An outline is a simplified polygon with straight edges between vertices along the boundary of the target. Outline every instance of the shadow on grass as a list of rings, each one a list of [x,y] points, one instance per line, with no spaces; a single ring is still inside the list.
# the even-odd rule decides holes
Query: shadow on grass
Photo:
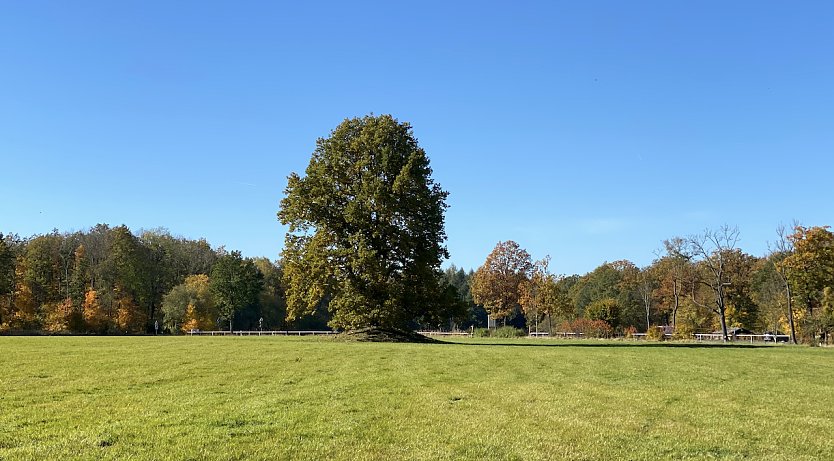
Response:
[[[631,343],[610,341],[600,342],[584,342],[580,341],[572,342],[557,342],[560,340],[556,340],[552,343],[514,343],[470,342],[461,342],[439,341],[442,344],[450,344],[470,346],[497,346],[520,347],[563,347],[570,348],[574,347],[585,348],[690,348],[707,349],[712,348],[757,349],[773,347],[770,345],[765,344],[713,343],[687,343],[659,342]]]

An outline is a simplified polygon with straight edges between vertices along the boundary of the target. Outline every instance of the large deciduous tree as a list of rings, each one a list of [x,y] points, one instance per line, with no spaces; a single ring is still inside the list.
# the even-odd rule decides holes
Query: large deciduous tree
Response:
[[[821,307],[825,288],[834,287],[834,234],[828,230],[828,226],[820,226],[810,227],[796,226],[793,233],[788,237],[793,246],[793,250],[782,262],[781,267],[786,270],[788,280],[799,305],[804,307],[802,327],[802,333],[806,341],[814,341],[815,331],[821,329],[815,323],[820,319],[815,319],[816,311]]]
[[[729,264],[735,247],[739,240],[739,232],[737,228],[725,225],[716,230],[706,230],[703,234],[690,236],[686,240],[687,253],[698,262],[699,266],[703,272],[703,276],[698,280],[700,284],[709,288],[713,296],[712,310],[718,315],[723,341],[729,341],[726,317],[727,305],[727,290],[732,282],[729,277]],[[700,305],[697,301],[693,292],[693,302]]]
[[[475,273],[471,280],[471,292],[475,302],[484,306],[487,311],[493,318],[505,320],[520,307],[524,286],[528,282],[533,266],[530,254],[513,241],[507,241],[498,243],[488,256],[485,262]]]
[[[444,291],[440,284],[440,262],[449,255],[445,247],[444,214],[447,194],[431,177],[432,171],[426,153],[418,144],[408,123],[402,123],[388,115],[349,119],[337,126],[328,137],[318,140],[305,176],[290,174],[278,216],[282,224],[289,226],[282,254],[289,320],[315,311],[317,307],[326,303],[331,314],[330,326],[339,329],[370,327],[408,328],[418,322],[437,323],[443,309]]]

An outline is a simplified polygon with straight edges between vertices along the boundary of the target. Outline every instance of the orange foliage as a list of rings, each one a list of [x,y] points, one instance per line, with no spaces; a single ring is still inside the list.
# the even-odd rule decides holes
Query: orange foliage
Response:
[[[130,296],[121,297],[117,302],[116,319],[116,324],[119,330],[126,333],[140,333],[144,331],[146,321],[146,317]]]
[[[101,305],[96,290],[88,290],[85,295],[85,300],[83,304],[83,318],[89,330],[96,332],[106,332],[109,328],[112,322]]]
[[[48,303],[43,306],[42,309],[44,315],[43,328],[48,331],[53,332],[68,331],[71,322],[73,310],[72,301],[68,299],[57,303]]]

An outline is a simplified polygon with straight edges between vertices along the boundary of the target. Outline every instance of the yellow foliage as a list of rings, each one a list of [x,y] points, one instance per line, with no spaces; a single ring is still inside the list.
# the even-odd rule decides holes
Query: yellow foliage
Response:
[[[116,320],[116,324],[119,330],[126,333],[140,333],[144,331],[146,317],[144,314],[134,302],[132,298],[128,296],[124,296],[117,301]]]
[[[107,330],[110,325],[110,319],[105,311],[102,307],[95,290],[88,290],[85,294],[85,299],[82,307],[83,311],[83,318],[89,329],[96,332],[103,332]]]
[[[66,300],[58,303],[48,303],[43,306],[44,318],[43,328],[48,331],[53,332],[67,331],[68,329],[73,308],[71,300]]]
[[[36,320],[37,304],[30,287],[26,284],[18,284],[14,297],[14,302],[15,310],[9,322],[10,329],[16,330],[31,329],[36,328]]]
[[[193,303],[189,303],[184,319],[184,322],[181,328],[182,332],[187,332],[191,330],[200,329],[200,323],[197,318],[197,315],[195,307]]]

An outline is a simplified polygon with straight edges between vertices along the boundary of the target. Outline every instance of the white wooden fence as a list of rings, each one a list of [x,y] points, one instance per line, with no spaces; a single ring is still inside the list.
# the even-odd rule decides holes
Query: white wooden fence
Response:
[[[191,330],[186,334],[201,336],[298,336],[321,335],[332,335],[337,333],[335,331],[315,330],[289,330],[267,331],[211,331]]]
[[[417,331],[416,333],[426,336],[463,336],[472,337],[472,332],[460,331]]]
[[[242,330],[238,331],[211,331],[191,330],[187,334],[193,336],[298,336],[333,335],[338,332],[326,330],[291,330],[257,331]],[[730,337],[732,341],[757,342],[789,342],[789,336],[769,334],[762,335],[750,334],[738,334]],[[555,332],[551,335],[546,332],[533,332],[528,336],[533,337],[580,338],[585,336],[581,333],[567,332]],[[464,336],[469,337],[473,336],[471,332],[463,331],[417,331],[417,333],[428,336]],[[718,333],[698,333],[693,336],[698,341],[722,341],[722,335]],[[645,338],[646,333],[633,333],[632,337],[639,340]],[[665,338],[671,338],[672,334],[665,334]]]
[[[732,341],[743,341],[752,343],[756,341],[765,342],[788,342],[790,336],[786,335],[764,334],[766,335],[746,334],[737,334],[729,336]],[[706,340],[719,341],[723,339],[722,334],[718,333],[698,333],[694,335],[697,341],[702,341]]]

